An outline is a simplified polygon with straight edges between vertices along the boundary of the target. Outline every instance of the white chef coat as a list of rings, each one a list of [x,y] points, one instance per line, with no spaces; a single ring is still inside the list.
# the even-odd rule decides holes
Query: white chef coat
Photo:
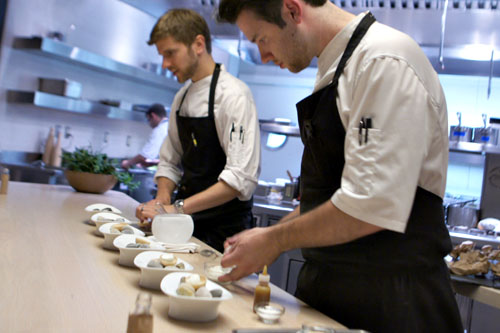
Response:
[[[447,113],[445,97],[437,74],[420,48],[410,37],[385,25],[376,22],[370,28],[352,55],[339,79],[337,104],[346,135],[344,146],[345,152],[345,162],[340,187],[330,199],[342,211],[361,220],[394,231],[404,233],[418,186],[443,198],[445,189],[448,156]],[[315,91],[330,83],[343,52],[355,28],[366,13],[362,13],[347,25],[323,50],[318,60],[318,71],[315,84]],[[359,144],[359,125],[361,117],[371,117],[373,128],[369,130],[368,142]]]
[[[156,127],[153,128],[151,133],[147,141],[141,150],[140,154],[147,159],[158,159],[159,155],[160,148],[168,132],[168,121],[165,117]]]
[[[218,178],[241,193],[238,197],[241,201],[249,200],[256,189],[260,172],[260,132],[256,107],[250,89],[240,80],[228,73],[222,64],[216,88],[214,102],[214,112],[215,122],[218,138],[222,148],[226,155],[226,164]],[[181,180],[182,170],[179,168],[183,152],[179,137],[176,119],[176,113],[183,95],[189,89],[181,107],[180,115],[190,117],[208,117],[208,106],[210,85],[212,77],[211,75],[193,83],[189,81],[177,93],[171,106],[169,126],[169,133],[160,150],[160,162],[154,178],[166,177],[177,183]]]

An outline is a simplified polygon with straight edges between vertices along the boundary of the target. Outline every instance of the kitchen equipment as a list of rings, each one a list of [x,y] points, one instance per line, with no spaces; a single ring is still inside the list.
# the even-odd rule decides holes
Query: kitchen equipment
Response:
[[[470,142],[472,138],[472,129],[469,127],[463,127],[461,124],[461,112],[457,112],[458,124],[458,126],[451,126],[450,129],[449,141],[460,142]]]
[[[482,113],[482,117],[484,126],[479,128],[474,128],[473,133],[473,141],[477,143],[496,145],[498,144],[498,128],[494,128],[489,126],[487,126],[487,115]]]
[[[78,82],[66,79],[39,78],[39,85],[38,90],[42,92],[79,99],[81,96],[82,88],[82,84]]]
[[[451,226],[464,226],[472,228],[476,227],[478,221],[479,211],[476,204],[473,202],[466,202],[464,203],[455,203],[448,206],[447,211],[447,224]]]

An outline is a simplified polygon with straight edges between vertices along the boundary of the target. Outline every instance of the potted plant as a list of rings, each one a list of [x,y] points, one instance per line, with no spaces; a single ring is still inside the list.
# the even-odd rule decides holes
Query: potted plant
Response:
[[[103,193],[112,188],[118,181],[128,186],[129,190],[134,190],[139,186],[139,182],[134,182],[131,173],[117,171],[115,166],[119,163],[115,160],[109,159],[106,154],[93,152],[92,150],[83,148],[76,148],[74,152],[70,152],[64,151],[62,155],[62,163],[65,168],[65,175],[69,183],[76,191],[90,193]]]

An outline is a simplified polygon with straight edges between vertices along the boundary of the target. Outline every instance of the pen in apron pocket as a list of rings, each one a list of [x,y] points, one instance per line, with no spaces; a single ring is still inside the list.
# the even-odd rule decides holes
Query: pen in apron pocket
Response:
[[[193,143],[196,148],[197,146],[197,141],[195,137],[194,132],[191,133]]]
[[[236,131],[235,130],[234,123],[232,123],[232,127],[230,131],[230,142],[232,142],[232,133]]]

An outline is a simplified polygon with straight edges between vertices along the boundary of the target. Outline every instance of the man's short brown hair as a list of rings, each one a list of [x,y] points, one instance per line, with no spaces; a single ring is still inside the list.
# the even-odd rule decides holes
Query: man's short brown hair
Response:
[[[198,35],[202,35],[205,40],[206,49],[209,54],[211,53],[211,38],[208,26],[204,18],[199,14],[193,10],[187,9],[171,9],[158,20],[151,32],[149,41],[147,43],[152,45],[164,38],[171,36],[177,41],[186,45],[189,46],[193,43]]]
[[[218,8],[217,21],[222,22],[227,22],[233,24],[235,23],[242,10],[247,10],[252,11],[257,17],[269,23],[274,24],[281,28],[283,28],[286,24],[281,15],[281,9],[283,4],[283,0],[221,0]],[[311,6],[316,7],[324,5],[327,0],[304,0],[305,3]]]

